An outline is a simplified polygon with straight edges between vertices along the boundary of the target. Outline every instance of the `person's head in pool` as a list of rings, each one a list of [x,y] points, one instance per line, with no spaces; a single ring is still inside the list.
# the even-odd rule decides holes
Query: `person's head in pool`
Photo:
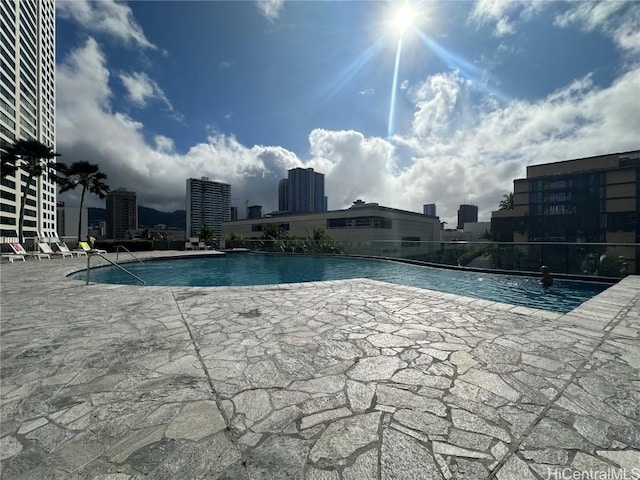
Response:
[[[542,275],[540,281],[540,282],[544,287],[548,287],[552,285],[553,283],[553,278],[550,273],[550,269],[546,266],[541,266],[540,271]]]

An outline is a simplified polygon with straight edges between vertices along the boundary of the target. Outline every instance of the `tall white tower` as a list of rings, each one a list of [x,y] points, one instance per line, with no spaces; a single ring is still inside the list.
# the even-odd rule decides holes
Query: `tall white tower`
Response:
[[[55,0],[2,0],[0,4],[0,141],[3,146],[21,139],[34,139],[55,148]],[[22,178],[23,172],[19,169],[14,175],[4,178],[0,187],[0,237],[17,237],[20,203],[25,187],[30,189],[25,206],[24,235],[28,237],[42,233],[46,236],[54,236],[56,228],[56,189],[49,172],[36,180],[35,184],[27,187]]]
[[[187,237],[194,237],[199,235],[201,228],[205,225],[211,229],[218,240],[222,240],[222,223],[231,221],[231,186],[228,184],[211,181],[205,176],[200,179],[189,178],[186,182],[186,229]]]

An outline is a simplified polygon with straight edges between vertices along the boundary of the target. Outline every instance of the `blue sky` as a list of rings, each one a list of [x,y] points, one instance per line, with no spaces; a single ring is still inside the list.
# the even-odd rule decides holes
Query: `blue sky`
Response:
[[[167,211],[185,208],[185,179],[204,176],[232,184],[232,204],[262,204],[264,213],[277,208],[277,183],[290,167],[309,166],[325,174],[330,209],[345,208],[357,199],[420,212],[424,203],[436,203],[440,218],[453,224],[459,203],[474,203],[480,206],[480,220],[488,220],[503,194],[512,190],[512,179],[523,177],[527,165],[640,148],[640,2],[565,2],[481,0],[477,1],[411,2],[414,23],[401,34],[390,23],[406,2],[344,1],[115,2],[111,1],[57,0],[57,149],[66,163],[83,158],[99,164],[112,188],[126,187],[138,193],[139,204]],[[76,200],[74,192],[63,199],[72,205]]]

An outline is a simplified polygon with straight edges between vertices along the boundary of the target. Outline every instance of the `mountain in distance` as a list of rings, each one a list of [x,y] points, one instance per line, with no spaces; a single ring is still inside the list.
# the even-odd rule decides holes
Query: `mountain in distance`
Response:
[[[160,224],[165,224],[167,228],[178,229],[186,229],[186,210],[179,210],[172,212],[163,212],[150,208],[138,206],[138,222],[139,228],[151,228],[155,225]],[[100,208],[88,207],[88,221],[89,225],[95,225],[106,219],[106,208]]]

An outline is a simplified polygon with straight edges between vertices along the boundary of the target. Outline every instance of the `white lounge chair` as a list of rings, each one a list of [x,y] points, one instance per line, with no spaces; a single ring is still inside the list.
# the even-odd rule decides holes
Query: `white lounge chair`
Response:
[[[197,237],[189,237],[188,241],[185,242],[185,250],[202,250],[206,248],[205,243],[200,241],[201,240]]]
[[[44,258],[51,259],[51,257],[48,253],[44,252],[27,252],[25,248],[21,244],[17,242],[12,242],[8,245],[14,252],[16,256],[22,256],[23,258],[30,257],[40,260]]]
[[[60,256],[64,258],[67,257],[73,257],[73,254],[70,252],[56,252],[52,250],[49,244],[43,242],[39,242],[38,245],[39,249],[45,254],[50,256],[51,255]]]
[[[61,253],[70,253],[73,257],[74,253],[77,257],[82,256],[87,256],[87,252],[83,250],[70,250],[66,244],[67,243],[61,242],[57,242],[56,246]]]
[[[1,254],[1,258],[6,259],[11,263],[14,263],[15,260],[20,260],[24,262],[25,260],[25,255],[7,254]]]

